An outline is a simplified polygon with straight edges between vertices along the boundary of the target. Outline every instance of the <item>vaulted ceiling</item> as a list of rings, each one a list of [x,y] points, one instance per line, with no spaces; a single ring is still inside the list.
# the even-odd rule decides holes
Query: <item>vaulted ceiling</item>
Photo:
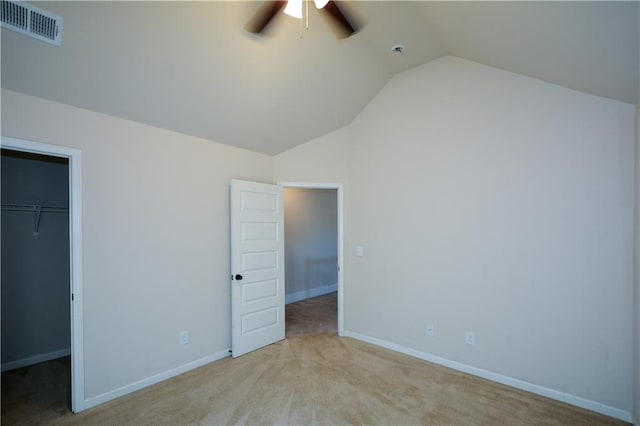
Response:
[[[634,104],[639,101],[640,35],[640,3],[579,1],[561,2],[486,2],[354,1],[341,3],[365,25],[360,33],[340,41],[310,4],[310,25],[301,38],[299,21],[283,14],[274,21],[264,36],[249,35],[243,28],[262,3],[258,2],[165,1],[119,2],[82,1],[31,3],[64,18],[62,46],[57,47],[2,29],[2,87],[51,100],[268,154],[279,153],[348,124],[395,73],[449,54],[596,95]],[[400,42],[407,47],[402,55],[393,55],[390,48]]]

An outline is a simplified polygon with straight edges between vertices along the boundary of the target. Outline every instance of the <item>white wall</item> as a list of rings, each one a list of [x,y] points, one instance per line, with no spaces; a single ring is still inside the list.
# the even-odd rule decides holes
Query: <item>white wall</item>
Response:
[[[272,162],[270,157],[192,137],[8,91],[2,90],[2,134],[6,136],[78,148],[83,156],[84,303],[85,383],[87,399],[97,401],[122,387],[198,360],[224,355],[230,346],[228,188],[231,177],[259,181],[272,181]],[[190,330],[190,344],[183,346],[177,344],[180,330]]]
[[[276,182],[332,183],[345,183],[344,190],[347,191],[348,173],[348,158],[350,137],[349,128],[343,128],[273,157],[274,175]]]
[[[70,350],[70,305],[69,220],[68,213],[41,213],[37,237],[34,228],[35,212],[2,210],[2,270],[2,321],[2,369],[15,368],[58,357]],[[27,157],[3,152],[1,165],[2,204],[30,204],[58,206],[68,206],[68,164],[58,161],[43,161],[42,157],[31,156]]]
[[[277,180],[305,180],[304,170],[333,182],[347,174],[346,206],[345,325],[348,332],[485,371],[532,384],[539,390],[550,389],[554,395],[625,418],[632,411],[633,317],[633,140],[635,108],[631,105],[596,97],[449,56],[395,76],[348,128],[274,158]],[[305,160],[303,153],[320,153],[324,144],[328,157],[346,143],[349,148],[347,167],[335,169],[319,159],[321,155]],[[464,345],[464,332],[470,330],[476,332],[476,346]],[[435,337],[427,337],[424,332],[425,323],[435,324]],[[365,257],[355,258],[355,245],[364,245]]]
[[[285,290],[288,303],[336,291],[338,275],[337,204],[337,191],[333,189],[316,189],[284,188],[285,215]]]

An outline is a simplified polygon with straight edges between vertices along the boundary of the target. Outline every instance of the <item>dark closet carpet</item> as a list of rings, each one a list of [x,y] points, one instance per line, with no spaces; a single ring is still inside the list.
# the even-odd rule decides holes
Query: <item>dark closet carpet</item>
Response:
[[[44,424],[70,412],[70,356],[57,359],[9,371],[2,373],[2,391],[1,420],[3,425],[20,424],[28,425],[33,424]]]

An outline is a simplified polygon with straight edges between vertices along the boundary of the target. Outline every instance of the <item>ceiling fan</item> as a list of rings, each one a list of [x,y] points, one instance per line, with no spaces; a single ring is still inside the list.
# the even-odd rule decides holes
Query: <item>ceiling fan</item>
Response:
[[[306,4],[308,9],[308,4],[309,0],[277,0],[273,1],[266,1],[255,14],[245,27],[246,31],[256,34],[263,34],[267,28],[279,12],[284,8],[284,13],[299,19],[303,19],[303,5]],[[360,28],[355,19],[349,15],[343,6],[339,6],[337,1],[329,0],[313,0],[316,7],[329,22],[336,35],[340,39],[344,39],[356,33]]]

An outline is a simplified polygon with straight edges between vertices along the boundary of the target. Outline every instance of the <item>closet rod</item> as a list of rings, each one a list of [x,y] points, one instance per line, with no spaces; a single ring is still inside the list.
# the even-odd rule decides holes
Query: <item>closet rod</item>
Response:
[[[38,237],[40,223],[41,213],[65,213],[69,210],[67,207],[53,206],[40,205],[18,204],[2,204],[1,206],[2,210],[11,211],[16,211],[31,212],[35,213],[34,222],[34,228],[33,235]]]
[[[2,204],[1,206],[2,210],[17,211],[37,212],[38,211],[55,213],[56,212],[66,212],[69,210],[68,207],[56,206],[41,205],[25,204]]]

